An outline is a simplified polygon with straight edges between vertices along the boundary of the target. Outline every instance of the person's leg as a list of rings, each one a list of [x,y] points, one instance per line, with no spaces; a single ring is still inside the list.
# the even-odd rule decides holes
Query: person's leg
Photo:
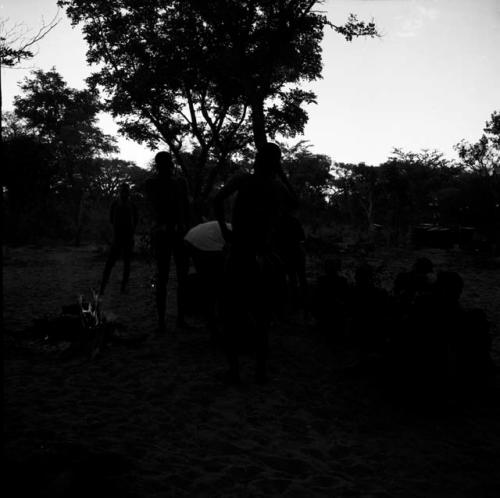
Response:
[[[170,266],[170,261],[172,249],[172,243],[165,234],[161,234],[156,237],[155,246],[155,253],[157,265],[157,271],[158,277],[156,293],[156,301],[158,317],[158,332],[166,332],[166,325],[165,321],[166,315],[167,286],[168,282]]]
[[[112,269],[116,263],[118,259],[120,253],[120,249],[117,244],[113,243],[110,248],[109,254],[106,262],[101,281],[100,289],[99,294],[103,295],[111,274]]]
[[[265,289],[267,280],[266,275],[260,275],[254,276],[248,275],[247,280],[253,296],[253,298],[248,299],[251,303],[252,314],[254,319],[255,349],[256,358],[255,371],[256,382],[262,384],[268,381],[267,373],[268,351],[269,347],[268,342],[269,331],[273,307],[276,297],[269,294],[270,289]],[[273,271],[271,267],[264,271]],[[281,290],[276,287],[275,292]]]
[[[222,317],[222,328],[221,345],[226,357],[228,365],[227,380],[233,383],[240,383],[238,352],[238,330],[241,325],[241,320],[244,319],[240,312],[241,308],[240,303],[241,297],[240,293],[241,281],[238,269],[237,259],[234,254],[230,254],[225,264],[224,270],[222,275],[220,289],[220,306]]]
[[[124,293],[128,290],[127,289],[130,273],[131,261],[133,250],[133,239],[125,242],[123,246],[123,274],[121,286],[121,292]]]
[[[177,284],[177,326],[181,327],[185,326],[185,307],[186,285],[189,267],[189,256],[181,236],[176,236],[173,242],[173,255],[176,268]]]
[[[224,272],[224,256],[222,251],[202,251],[191,246],[190,250],[190,254],[200,281],[203,302],[202,304],[204,317],[206,321],[206,326],[209,331],[212,343],[216,342],[217,329],[216,318],[216,309],[222,280]]]
[[[268,380],[267,373],[267,368],[269,344],[269,319],[266,317],[259,317],[256,324],[256,366],[255,373],[257,383],[264,383]]]
[[[226,356],[228,365],[227,380],[230,382],[239,383],[240,381],[238,350],[238,339],[237,335],[238,331],[238,318],[234,310],[226,310],[223,328],[222,348]]]
[[[210,255],[206,260],[206,270],[204,278],[205,290],[205,294],[207,297],[207,320],[212,342],[215,343],[218,341],[219,333],[217,321],[219,304],[221,297],[221,286],[225,262],[225,256],[222,251],[218,251],[210,254]]]

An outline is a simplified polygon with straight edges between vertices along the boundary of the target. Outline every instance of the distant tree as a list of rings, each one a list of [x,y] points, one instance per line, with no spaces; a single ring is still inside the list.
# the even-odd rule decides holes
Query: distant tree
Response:
[[[500,145],[500,111],[494,111],[491,116],[490,121],[486,122],[486,125],[484,131],[489,137],[492,142],[496,145]]]
[[[100,110],[100,106],[97,91],[85,89],[81,90],[69,88],[57,70],[53,69],[49,71],[36,70],[20,84],[22,94],[14,98],[15,116],[21,121],[23,129],[37,138],[42,143],[50,146],[57,166],[57,176],[54,180],[54,188],[59,197],[61,205],[74,224],[75,243],[79,242],[82,226],[84,201],[91,193],[92,183],[99,170],[93,160],[96,156],[116,151],[115,140],[101,131],[97,125],[97,115]]]
[[[42,234],[55,233],[51,230],[57,223],[57,213],[52,202],[54,186],[57,180],[57,168],[51,145],[42,143],[33,136],[17,134],[7,136],[2,144],[2,157],[1,182],[6,201],[4,206],[5,212],[4,236],[7,241],[33,241]]]
[[[30,34],[31,30],[19,23],[9,26],[8,19],[0,19],[0,65],[3,67],[14,67],[22,61],[33,57],[33,50],[37,43],[56,27],[60,20],[57,13],[47,24],[44,20],[36,33]]]
[[[492,113],[490,120],[486,122],[483,135],[477,142],[472,144],[463,140],[455,146],[461,161],[465,168],[471,171],[476,172],[484,176],[500,175],[500,111],[496,111]]]
[[[145,199],[144,185],[151,172],[147,169],[139,167],[131,161],[126,161],[118,158],[96,157],[90,160],[90,170],[94,172],[87,193],[84,198],[85,209],[81,211],[83,217],[82,230],[82,237],[98,242],[111,243],[112,231],[109,221],[109,212],[112,202],[118,195],[121,183],[127,182],[131,188],[131,198],[138,209],[139,217],[139,230],[143,231],[149,227],[151,216],[149,204]]]
[[[453,162],[445,158],[442,152],[435,149],[423,149],[419,152],[405,151],[399,148],[393,148],[387,162],[397,162],[401,164],[405,164],[409,167],[423,167],[436,170],[442,168],[448,168],[453,166]]]
[[[379,186],[378,175],[378,168],[361,163],[357,164],[341,163],[335,163],[333,167],[334,177],[333,184],[336,191],[335,196],[349,214],[351,221],[365,227],[371,232],[374,222],[374,213],[376,194]]]
[[[187,173],[182,154],[185,144],[191,140],[196,143],[197,168],[203,169],[210,163],[217,166],[213,173],[205,176],[206,186],[193,193],[195,197],[208,195],[219,171],[224,170],[233,154],[253,143],[258,147],[268,138],[276,135],[293,136],[303,131],[307,118],[303,105],[314,102],[314,94],[301,88],[302,83],[320,78],[322,69],[320,44],[325,26],[330,26],[349,40],[357,36],[373,36],[377,35],[374,23],[364,23],[352,15],[344,26],[333,26],[321,12],[312,10],[320,2],[315,0],[269,1],[216,0],[208,2],[200,0],[117,0],[105,2],[89,2],[85,0],[59,0],[59,5],[67,8],[67,13],[74,23],[81,23],[89,47],[88,60],[101,66],[90,80],[105,90],[108,96],[107,107],[115,117],[120,117],[121,131],[133,139],[155,144],[161,141],[166,143],[183,169]]]
[[[300,200],[299,210],[303,221],[311,225],[317,225],[324,220],[329,205],[328,201],[333,184],[333,177],[331,172],[332,162],[329,156],[310,152],[311,144],[307,141],[302,140],[291,146],[281,144],[283,168],[287,175],[294,191],[298,193]]]
[[[92,180],[92,191],[94,196],[108,200],[117,195],[121,184],[125,182],[129,184],[132,190],[140,189],[142,185],[150,173],[143,168],[138,167],[135,163],[116,158],[97,157],[92,160],[96,173]]]
[[[4,141],[9,140],[13,138],[24,136],[28,136],[33,135],[33,132],[26,127],[24,122],[16,116],[14,112],[10,111],[5,111],[2,115],[2,140]]]
[[[486,176],[473,172],[467,171],[462,174],[458,186],[460,191],[458,199],[455,203],[460,210],[460,223],[463,225],[472,226],[476,228],[479,234],[487,240],[496,241],[497,247],[500,248],[500,175],[494,174],[490,176]]]
[[[336,163],[333,168],[335,177],[334,184],[335,190],[334,199],[349,216],[352,222],[371,229],[376,224],[382,224],[389,230],[392,241],[396,242],[406,234],[411,225],[422,222],[455,221],[459,218],[459,205],[453,205],[452,199],[458,199],[460,178],[463,170],[460,166],[444,157],[438,150],[423,150],[419,152],[406,152],[399,149],[394,149],[387,161],[377,167],[360,164],[350,164]]]
[[[393,227],[396,231],[404,233],[412,225],[424,222],[456,224],[458,219],[459,205],[454,205],[453,198],[457,196],[459,179],[463,169],[460,164],[447,158],[439,151],[425,149],[419,152],[404,152],[399,149],[394,149],[389,159],[381,166],[387,203],[386,211]],[[391,184],[391,179],[396,179],[396,183]]]
[[[30,34],[30,30],[22,24],[9,25],[8,19],[0,19],[0,68],[13,68],[22,61],[32,58],[34,54],[33,50],[38,42],[46,36],[60,22],[57,13],[52,20],[47,23],[43,21],[41,26],[35,34]],[[1,73],[0,75],[0,130],[3,129],[3,98],[1,84]]]
[[[14,98],[14,107],[16,116],[24,121],[26,128],[36,134],[42,141],[50,143],[57,149],[59,155],[67,159],[92,157],[97,154],[108,153],[116,151],[115,140],[110,136],[103,133],[97,125],[97,116],[101,109],[98,93],[94,90],[85,89],[79,90],[70,88],[58,72],[53,68],[48,71],[38,70],[32,71],[31,76],[24,79],[20,86],[22,94]]]
[[[461,185],[462,197],[462,205],[464,222],[475,226],[486,239],[500,247],[500,111],[494,111],[485,125],[482,135],[477,143],[469,143],[464,140],[455,146],[461,162],[468,174],[463,176]]]

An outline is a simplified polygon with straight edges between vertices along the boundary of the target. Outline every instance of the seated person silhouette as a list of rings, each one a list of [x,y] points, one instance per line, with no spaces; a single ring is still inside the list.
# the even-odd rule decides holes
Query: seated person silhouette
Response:
[[[465,310],[460,303],[460,297],[465,283],[457,272],[447,271],[438,273],[436,281],[435,301],[431,315],[433,322],[431,329],[434,333],[433,340],[437,353],[432,356],[431,366],[437,371],[438,383],[433,379],[433,385],[443,385],[442,390],[448,394],[450,385],[454,390],[451,394],[461,396],[474,396],[484,394],[492,386],[494,367],[490,354],[491,348],[491,338],[489,334],[490,325],[485,313],[481,309]]]
[[[281,152],[277,145],[267,142],[257,151],[252,174],[243,173],[232,178],[217,194],[214,200],[215,213],[223,235],[230,247],[224,275],[222,297],[222,303],[224,346],[227,356],[229,368],[225,381],[236,384],[240,382],[238,353],[242,339],[242,331],[246,328],[251,336],[256,354],[256,379],[260,384],[267,381],[268,334],[274,298],[272,283],[274,279],[275,271],[273,263],[273,254],[275,250],[275,235],[277,224],[287,206],[291,203],[292,195],[284,180],[280,162]],[[224,201],[235,194],[232,216],[232,232],[226,225],[224,211]]]
[[[389,322],[388,318],[389,302],[389,297],[387,291],[376,286],[375,281],[375,276],[373,267],[365,263],[360,265],[356,268],[354,285],[351,291],[349,307],[351,320],[350,321],[350,334],[351,338],[361,351],[368,352],[375,352],[383,349],[389,332]]]
[[[165,320],[167,303],[167,287],[170,271],[170,263],[173,255],[175,264],[177,283],[177,327],[185,327],[184,314],[184,288],[187,275],[187,260],[184,248],[183,239],[188,227],[189,211],[189,203],[187,185],[183,177],[174,174],[174,165],[169,153],[165,151],[156,153],[155,160],[156,175],[146,181],[145,188],[146,194],[153,211],[154,221],[152,232],[152,243],[157,266],[157,273],[156,302],[158,318],[158,332],[163,333],[167,331]]]
[[[448,391],[450,367],[450,357],[454,354],[451,347],[456,335],[459,335],[463,325],[464,313],[459,301],[460,296],[463,289],[463,281],[458,273],[450,271],[443,271],[438,273],[432,293],[418,296],[413,305],[407,322],[409,335],[407,345],[406,372],[413,385],[421,395],[437,400],[445,398]]]
[[[459,301],[463,286],[463,280],[457,272],[440,272],[437,277],[436,284],[436,301],[432,317],[434,321],[435,334],[441,342],[446,342],[447,364],[448,383],[454,386],[458,395],[473,395],[480,394],[491,385],[494,369],[494,364],[490,355],[492,342],[489,332],[490,324],[484,311],[479,309],[465,310],[461,305]]]
[[[222,278],[224,272],[225,254],[224,249],[226,244],[221,232],[219,223],[216,221],[209,221],[197,225],[189,230],[184,238],[185,247],[188,255],[192,259],[196,272],[200,278],[200,282],[202,289],[203,306],[208,328],[212,342],[215,342],[217,333],[216,314]],[[228,223],[228,229],[231,230],[231,225]]]
[[[300,222],[293,212],[292,207],[284,213],[278,222],[276,230],[276,251],[277,255],[282,262],[287,281],[287,285],[290,296],[290,301],[293,308],[300,307],[305,310],[307,305],[307,281],[305,272],[306,262],[306,256],[304,248],[305,236],[304,230]]]
[[[329,258],[325,260],[324,269],[324,274],[318,277],[317,284],[313,295],[312,308],[316,323],[320,331],[327,334],[327,337],[336,341],[340,340],[345,338],[347,322],[347,314],[346,306],[349,302],[350,292],[349,285],[347,279],[340,275],[341,267],[341,260],[338,258]]]
[[[119,198],[112,203],[110,210],[110,222],[113,228],[113,237],[112,242],[101,280],[100,291],[100,295],[104,295],[105,290],[111,274],[112,269],[121,255],[123,258],[123,275],[121,285],[121,293],[127,292],[127,287],[129,279],[135,229],[138,221],[136,206],[130,201],[130,187],[128,183],[123,183],[120,188],[119,194]]]
[[[487,393],[490,388],[494,385],[494,376],[496,368],[491,356],[492,340],[489,332],[490,328],[490,324],[484,311],[480,309],[475,309],[471,310],[467,310],[464,314],[463,326],[458,337],[456,337],[453,346],[457,356],[457,379],[459,383],[459,389],[465,391],[470,394],[480,394]]]
[[[397,302],[404,306],[408,306],[412,304],[418,296],[431,293],[433,288],[434,281],[433,264],[431,260],[425,257],[421,257],[415,261],[411,270],[407,272],[400,272],[396,277],[394,284],[393,292]]]

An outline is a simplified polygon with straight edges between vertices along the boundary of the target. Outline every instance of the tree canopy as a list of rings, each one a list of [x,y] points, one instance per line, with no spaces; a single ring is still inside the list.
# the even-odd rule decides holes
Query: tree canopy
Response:
[[[60,154],[67,156],[71,154],[74,158],[91,157],[96,154],[116,151],[115,141],[112,137],[103,133],[97,125],[97,116],[101,108],[97,91],[87,89],[79,90],[68,87],[61,75],[54,68],[48,71],[36,70],[20,84],[22,94],[14,98],[14,107],[16,116],[24,122],[26,128],[43,140],[58,148]]]
[[[14,98],[14,113],[6,113],[3,134],[3,148],[5,165],[2,169],[2,183],[8,190],[8,207],[10,214],[10,236],[19,238],[44,233],[58,234],[64,237],[72,236],[78,242],[83,226],[84,215],[89,199],[109,198],[115,191],[117,183],[124,181],[140,180],[142,171],[138,172],[136,166],[121,160],[107,158],[108,153],[117,151],[114,138],[102,132],[96,121],[101,108],[96,90],[70,88],[58,72],[53,69],[49,71],[35,70],[20,83],[21,94]]]
[[[30,30],[21,24],[17,24],[9,26],[8,20],[3,18],[0,22],[0,65],[6,67],[13,67],[20,63],[21,61],[32,58],[34,54],[33,50],[37,43],[56,27],[60,20],[57,13],[48,23],[43,22],[37,32],[30,34]]]
[[[221,169],[233,153],[253,144],[257,146],[278,134],[292,137],[302,132],[308,117],[303,105],[315,101],[315,94],[303,89],[302,84],[322,77],[321,43],[324,28],[329,25],[348,40],[358,36],[373,36],[377,35],[374,23],[364,23],[352,15],[344,26],[332,25],[322,12],[312,9],[321,3],[315,0],[270,1],[266,0],[216,0],[209,2],[202,0],[117,0],[105,2],[82,0],[60,0],[59,5],[65,7],[73,23],[81,23],[88,46],[87,56],[90,63],[100,65],[90,81],[105,90],[107,109],[120,119],[121,131],[133,139],[154,144],[164,141],[184,168],[181,151],[187,142],[193,139],[199,148],[199,167],[203,169],[212,156]]]
[[[485,176],[489,176],[495,174],[500,174],[500,111],[494,111],[491,116],[490,120],[486,122],[481,138],[475,143],[471,144],[464,140],[459,143],[455,147],[464,166],[468,169],[479,173]]]

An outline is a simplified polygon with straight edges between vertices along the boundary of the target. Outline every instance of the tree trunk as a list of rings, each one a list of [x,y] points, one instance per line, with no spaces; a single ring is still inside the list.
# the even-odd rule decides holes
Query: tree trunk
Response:
[[[264,109],[264,104],[263,99],[257,98],[252,102],[251,108],[252,112],[252,127],[254,135],[254,140],[256,148],[259,149],[267,142]]]
[[[196,199],[203,197],[203,192],[205,187],[203,184],[203,177],[208,164],[208,155],[209,151],[207,147],[202,148],[196,162],[196,168],[194,174],[194,178],[193,197]]]

